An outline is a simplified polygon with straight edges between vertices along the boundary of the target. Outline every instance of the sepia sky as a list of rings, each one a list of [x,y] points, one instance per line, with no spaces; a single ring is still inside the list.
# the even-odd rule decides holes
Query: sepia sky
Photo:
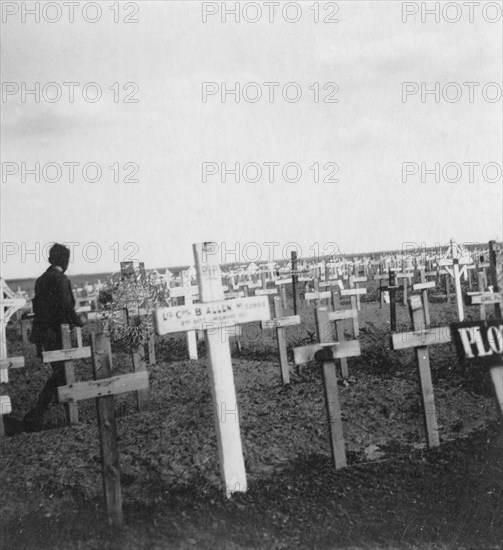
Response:
[[[238,23],[228,13],[223,23],[221,10],[236,2],[144,1],[126,3],[100,2],[102,15],[94,24],[84,20],[77,5],[72,24],[66,12],[55,22],[11,12],[14,2],[4,2],[1,35],[1,152],[2,168],[1,199],[2,276],[8,278],[37,276],[47,265],[40,252],[53,241],[74,243],[70,274],[118,270],[118,261],[133,257],[152,267],[192,263],[192,243],[212,240],[238,252],[223,255],[222,262],[255,260],[257,244],[265,261],[273,248],[280,259],[289,243],[297,243],[300,255],[312,256],[314,251],[351,253],[402,247],[402,243],[445,244],[451,237],[462,243],[502,239],[502,24],[487,22],[497,12],[474,10],[472,23],[465,7],[460,20],[452,23],[453,13],[440,14],[440,22],[412,14],[403,22],[404,3],[412,13],[415,3],[392,1],[319,2],[319,23],[311,0],[294,3],[302,9],[299,22],[285,20],[282,1],[271,23],[264,2],[254,3],[264,11],[259,22],[248,22],[258,13],[252,5]],[[219,93],[202,98],[204,82],[218,86],[253,83],[238,103],[230,93],[223,103]],[[221,180],[221,164],[257,163],[263,171],[260,181],[252,182],[256,172],[253,164],[238,183],[230,172]],[[421,182],[421,162],[431,169],[437,161],[441,167],[439,183],[431,173]],[[421,98],[422,82],[432,89],[437,81],[441,91],[438,103],[432,93]],[[96,162],[103,174],[95,183],[93,166],[84,178],[82,166]],[[87,83],[97,83],[103,96],[93,103],[96,87],[88,86],[85,98],[82,91]],[[20,94],[23,87],[33,89],[38,81],[40,96]],[[32,170],[37,162],[41,165],[40,182],[22,167]],[[220,172],[203,180],[203,164]],[[137,165],[136,182],[123,181]],[[74,181],[69,181],[69,163],[76,163]],[[48,6],[45,19],[56,18],[56,9]],[[315,163],[319,163],[321,181],[315,182]],[[71,103],[67,83],[76,82]],[[404,162],[412,172],[403,182]],[[292,20],[296,14],[294,5],[285,15]],[[321,21],[330,15],[340,21],[331,23]],[[322,181],[337,164],[338,173]],[[402,98],[403,82],[411,94]],[[138,23],[123,23],[128,14]],[[283,167],[291,164],[285,181]],[[257,89],[264,95],[253,102]],[[300,89],[300,101],[291,100]],[[54,180],[59,166],[61,181]],[[138,102],[124,103],[126,96]],[[86,16],[95,17],[91,6]]]

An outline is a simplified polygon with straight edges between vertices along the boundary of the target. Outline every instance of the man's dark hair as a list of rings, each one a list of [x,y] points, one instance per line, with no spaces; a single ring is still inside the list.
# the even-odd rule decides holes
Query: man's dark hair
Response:
[[[70,255],[70,250],[65,246],[61,244],[57,243],[51,247],[48,260],[51,265],[59,266],[64,268],[68,266]]]

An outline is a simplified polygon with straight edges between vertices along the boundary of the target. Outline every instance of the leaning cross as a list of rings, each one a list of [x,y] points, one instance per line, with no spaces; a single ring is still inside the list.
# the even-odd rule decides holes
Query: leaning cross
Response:
[[[116,526],[121,526],[123,521],[118,449],[117,444],[117,435],[114,406],[114,395],[132,391],[139,391],[148,390],[149,386],[148,372],[144,371],[111,377],[112,367],[111,349],[109,338],[104,333],[92,335],[92,350],[94,373],[95,380],[70,384],[58,388],[59,402],[74,404],[78,401],[88,399],[96,399],[102,465],[103,487],[109,524]]]
[[[409,307],[414,331],[402,333],[392,334],[392,348],[396,350],[414,347],[415,351],[420,381],[426,434],[429,447],[439,446],[439,438],[433,387],[431,376],[428,346],[430,345],[447,343],[451,341],[449,327],[426,328],[424,312],[420,296],[414,295],[409,298]]]
[[[314,360],[321,362],[323,367],[323,372],[326,407],[328,419],[332,457],[336,470],[347,466],[340,404],[337,383],[337,378],[335,360],[360,355],[360,346],[358,340],[334,342],[330,324],[330,313],[326,307],[317,307],[316,312],[316,324],[320,343],[294,348],[294,362],[298,365]]]
[[[221,472],[227,496],[235,492],[245,492],[247,488],[246,475],[243,456],[236,396],[230,349],[226,329],[235,325],[256,321],[265,321],[270,319],[270,310],[267,296],[263,296],[229,300],[225,300],[222,286],[220,265],[217,256],[218,244],[209,242],[193,245],[201,303],[191,305],[157,309],[155,313],[156,328],[158,335],[193,330],[204,330],[209,356],[209,375],[216,416],[216,426]],[[226,410],[231,407],[235,421],[230,422],[226,421]]]

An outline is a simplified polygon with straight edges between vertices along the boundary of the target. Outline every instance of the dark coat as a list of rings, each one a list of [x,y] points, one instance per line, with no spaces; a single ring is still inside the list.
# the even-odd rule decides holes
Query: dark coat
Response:
[[[71,329],[75,326],[82,326],[81,320],[75,311],[75,300],[68,277],[54,266],[50,266],[35,283],[35,296],[33,300],[33,309],[34,315],[33,326],[30,341],[37,345],[37,351],[39,355],[42,348],[46,350],[61,348],[61,324],[69,324]]]

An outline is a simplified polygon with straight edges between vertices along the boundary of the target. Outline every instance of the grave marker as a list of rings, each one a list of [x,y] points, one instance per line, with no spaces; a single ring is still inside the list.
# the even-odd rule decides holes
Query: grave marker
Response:
[[[42,359],[44,364],[49,363],[63,361],[64,365],[65,384],[75,384],[75,377],[73,360],[87,358],[91,357],[91,347],[83,347],[80,327],[75,328],[78,346],[75,348],[72,347],[71,334],[69,324],[62,324],[61,328],[62,350],[46,351],[42,352]],[[67,403],[65,406],[66,418],[68,424],[75,424],[79,422],[78,411],[78,407],[76,403]]]
[[[402,290],[403,290],[403,286],[396,285],[396,279],[395,272],[391,269],[390,269],[388,278],[389,282],[387,286],[380,286],[379,289],[381,292],[388,292],[390,299],[390,328],[391,332],[396,331],[396,292]]]
[[[431,376],[428,346],[430,345],[447,343],[451,341],[450,332],[444,327],[432,329],[426,328],[423,306],[420,296],[414,295],[409,298],[409,307],[414,331],[394,334],[391,335],[392,349],[396,350],[414,347],[419,375],[423,407],[425,429],[429,448],[439,446],[439,438],[433,387]]]
[[[58,388],[59,401],[68,404],[72,404],[85,399],[96,399],[102,465],[103,489],[109,525],[121,526],[123,521],[118,449],[117,444],[117,435],[114,406],[114,395],[131,391],[147,391],[149,387],[148,373],[146,371],[112,377],[112,363],[110,342],[107,336],[101,333],[92,336],[92,352],[95,381],[74,383]]]
[[[18,311],[26,305],[26,300],[16,295],[8,286],[3,278],[0,278],[0,383],[8,383],[9,379],[8,372],[10,368],[19,368],[24,367],[24,357],[20,357],[22,356],[7,358],[7,339],[6,335],[7,325],[13,314]],[[3,394],[0,398],[0,437],[5,436],[5,430],[3,416],[11,413],[11,404],[10,397]]]
[[[197,272],[198,286],[200,290],[201,303],[189,306],[158,309],[155,314],[156,328],[159,335],[190,330],[204,330],[208,349],[209,366],[209,376],[214,405],[218,447],[221,472],[227,496],[235,492],[246,492],[247,485],[240,433],[239,417],[229,343],[226,337],[226,327],[253,321],[265,321],[270,319],[270,310],[267,296],[262,296],[231,300],[225,300],[221,280],[221,272],[217,253],[218,245],[213,242],[194,244],[193,249]],[[230,422],[226,421],[226,410],[234,419]]]
[[[287,349],[285,335],[285,330],[286,326],[297,325],[301,323],[300,316],[296,315],[292,316],[283,316],[281,301],[279,297],[274,297],[274,304],[275,318],[268,321],[262,321],[262,329],[275,328],[277,336],[282,380],[283,384],[285,385],[290,383],[288,359],[287,358]]]
[[[294,348],[294,362],[298,365],[314,360],[322,363],[327,416],[328,420],[332,456],[335,468],[339,469],[347,466],[341,412],[337,383],[336,366],[334,360],[360,355],[360,346],[357,340],[341,342],[334,342],[330,328],[328,307],[317,307],[316,312],[316,324],[320,343]]]
[[[427,327],[430,325],[430,317],[429,306],[428,289],[435,288],[435,281],[426,282],[426,274],[424,269],[420,269],[420,278],[421,282],[413,285],[413,291],[421,291],[422,296],[422,300],[425,318],[425,323]]]
[[[356,297],[360,295],[366,294],[366,288],[356,288],[352,289],[342,289],[340,292],[340,296],[351,296],[351,310],[358,310]],[[359,328],[358,317],[354,315],[353,320],[353,325],[354,337],[358,339],[359,333]]]

